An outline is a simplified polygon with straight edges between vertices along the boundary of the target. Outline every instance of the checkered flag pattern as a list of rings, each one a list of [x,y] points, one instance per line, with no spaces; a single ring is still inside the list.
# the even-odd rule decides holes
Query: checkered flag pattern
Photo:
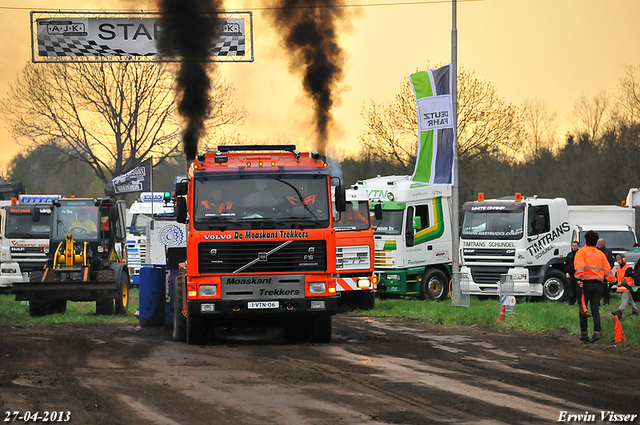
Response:
[[[144,56],[144,54],[129,52],[119,49],[113,49],[106,45],[99,44],[92,40],[88,40],[84,37],[59,37],[51,36],[48,38],[39,37],[38,40],[39,55],[45,57],[78,56]]]
[[[84,37],[80,36],[76,37],[61,37],[49,36],[49,38],[38,37],[38,47],[39,55],[43,57],[56,57],[73,56],[77,57],[98,56],[147,56],[158,55],[155,53],[146,53],[128,52],[121,49],[114,49],[107,45],[99,44],[92,40],[88,40]],[[216,44],[213,49],[213,56],[245,56],[245,39],[241,36],[222,37]]]

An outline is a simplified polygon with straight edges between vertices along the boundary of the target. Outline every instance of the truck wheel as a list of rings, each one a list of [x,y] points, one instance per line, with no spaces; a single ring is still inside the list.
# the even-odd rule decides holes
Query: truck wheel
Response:
[[[96,301],[96,314],[101,315],[111,315],[115,314],[116,309],[114,297],[111,295],[98,294]],[[114,274],[113,270],[101,270],[97,272],[96,281],[101,282],[110,281],[114,281]]]
[[[186,341],[186,317],[182,314],[183,300],[183,291],[182,293],[183,278],[182,273],[178,273],[175,279],[174,286],[174,305],[173,332],[172,337],[173,341],[182,342]]]
[[[568,289],[564,274],[557,270],[552,269],[546,274],[543,286],[543,295],[542,297],[544,301],[555,302],[562,302],[568,297]]]
[[[446,287],[447,289],[447,280],[444,274],[439,269],[426,269],[422,278],[420,298],[422,300],[433,299],[431,300],[441,301],[445,299],[447,294]]]
[[[375,292],[371,291],[357,291],[357,305],[358,309],[363,310],[369,310],[374,309],[375,305]]]
[[[204,340],[204,328],[202,318],[190,316],[188,315],[186,319],[186,326],[187,330],[186,335],[186,340],[189,345],[201,345]]]
[[[330,343],[332,335],[332,315],[324,315],[322,316],[318,316],[313,318],[313,323],[311,331],[311,342],[324,343]]]
[[[288,340],[298,342],[305,341],[309,341],[310,323],[308,318],[303,318],[295,317],[290,319],[284,326],[284,332],[285,336]]]
[[[51,309],[52,313],[64,313],[66,312],[67,304],[67,300],[65,299],[56,299],[51,302]]]
[[[117,295],[115,299],[115,313],[118,315],[125,315],[128,313],[129,297],[129,278],[127,274],[123,272],[121,275],[121,283],[118,289]]]
[[[31,317],[43,316],[51,314],[51,305],[50,301],[46,300],[38,299],[30,299],[29,302],[29,313]]]

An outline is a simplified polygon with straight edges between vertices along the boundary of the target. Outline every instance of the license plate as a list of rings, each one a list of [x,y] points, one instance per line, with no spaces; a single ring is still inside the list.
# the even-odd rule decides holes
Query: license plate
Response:
[[[248,302],[248,309],[275,309],[279,308],[279,301],[270,301],[266,302]]]

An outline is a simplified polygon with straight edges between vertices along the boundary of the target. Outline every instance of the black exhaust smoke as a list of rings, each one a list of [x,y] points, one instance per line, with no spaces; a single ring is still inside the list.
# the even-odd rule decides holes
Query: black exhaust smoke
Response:
[[[186,120],[186,128],[183,135],[183,146],[188,163],[195,159],[198,149],[198,142],[204,130],[204,122],[210,110],[209,95],[211,84],[208,72],[212,62],[206,62],[211,55],[211,47],[218,37],[215,26],[216,15],[222,8],[222,0],[160,0],[161,20],[162,29],[158,42],[159,50],[167,56],[180,58],[179,72],[176,79],[179,98],[178,111]]]
[[[336,31],[337,25],[344,17],[343,9],[340,0],[278,0],[274,15],[277,30],[283,34],[284,43],[292,58],[290,66],[293,70],[303,72],[303,88],[313,103],[316,122],[317,151],[325,155],[328,141],[328,130],[333,121],[331,109],[336,99],[335,90],[343,78],[344,52],[338,44]]]

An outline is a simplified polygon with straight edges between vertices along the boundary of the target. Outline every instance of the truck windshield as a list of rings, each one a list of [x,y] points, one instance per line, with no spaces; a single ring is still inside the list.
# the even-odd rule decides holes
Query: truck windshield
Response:
[[[628,251],[633,250],[633,246],[636,242],[634,234],[632,231],[598,231],[599,237],[604,239],[607,248],[613,251]],[[586,232],[581,230],[579,233],[579,238],[580,246],[585,246],[585,241],[584,236]]]
[[[97,226],[98,218],[98,208],[94,205],[93,201],[80,201],[71,201],[53,209],[53,214],[52,221],[53,231],[51,235],[51,239],[56,241],[64,239],[67,234],[73,234],[74,239],[89,240],[95,240],[98,236],[98,230]]]
[[[136,235],[146,235],[147,224],[151,221],[152,218],[150,216],[142,214],[134,214],[131,220],[131,224],[129,228],[129,233]]]
[[[518,208],[514,210],[505,208],[506,209],[465,209],[464,214],[464,218],[461,233],[461,238],[466,239],[519,239],[523,237],[524,208]]]
[[[51,218],[50,214],[41,214],[38,222],[32,221],[31,209],[11,208],[6,209],[4,236],[10,239],[14,238],[31,239],[48,239],[50,230]],[[17,210],[22,210],[27,212],[11,212],[12,209]]]
[[[329,226],[331,210],[328,194],[328,181],[326,175],[310,176],[300,176],[280,175],[262,176],[251,176],[215,177],[196,178],[194,186],[194,227],[199,230],[217,229],[221,230],[258,229],[325,228]]]
[[[339,215],[339,220],[334,223],[334,228],[338,231],[365,230],[370,229],[370,221],[369,210],[367,201],[349,201],[347,203],[346,210]]]
[[[384,210],[382,214],[382,220],[374,220],[374,234],[381,235],[400,235],[402,231],[402,225],[404,213],[404,210]]]

